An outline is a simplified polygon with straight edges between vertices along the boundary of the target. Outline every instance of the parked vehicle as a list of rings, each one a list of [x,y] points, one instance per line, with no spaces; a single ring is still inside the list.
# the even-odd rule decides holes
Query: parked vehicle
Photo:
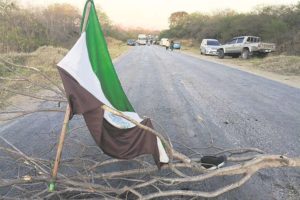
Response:
[[[181,43],[179,41],[175,41],[173,45],[173,49],[181,49]]]
[[[253,55],[257,55],[263,57],[267,55],[269,53],[275,51],[275,44],[273,43],[262,43],[260,37],[252,36],[242,36],[238,37],[233,37],[230,41],[223,45],[218,49],[218,56],[221,60],[225,56],[231,56],[235,58],[240,56],[244,59],[248,59],[249,57]]]
[[[161,39],[159,44],[162,46],[166,46],[170,43],[169,42],[168,38],[163,38]]]
[[[138,37],[137,44],[140,45],[146,45],[147,41],[147,36],[144,34],[139,34]]]
[[[131,46],[135,46],[136,44],[135,40],[133,39],[128,39],[127,41],[127,45]]]
[[[218,50],[220,46],[220,45],[219,41],[216,39],[203,39],[200,46],[200,54],[209,55],[218,55],[217,49]]]

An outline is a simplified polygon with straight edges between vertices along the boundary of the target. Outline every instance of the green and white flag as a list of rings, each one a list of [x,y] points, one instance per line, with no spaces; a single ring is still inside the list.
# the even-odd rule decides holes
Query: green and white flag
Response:
[[[104,104],[117,110],[141,123],[153,128],[150,119],[142,119],[134,110],[122,88],[108,51],[107,46],[96,12],[94,4],[92,0],[88,0],[85,6],[82,21],[86,20],[86,26],[77,42],[62,60],[57,64],[71,108],[73,114],[83,114],[88,127],[96,142],[104,152],[113,157],[127,159],[133,158],[142,154],[151,154],[154,156],[156,163],[168,163],[169,159],[167,155],[160,139],[153,135],[137,127],[127,120],[100,109],[100,106]]]

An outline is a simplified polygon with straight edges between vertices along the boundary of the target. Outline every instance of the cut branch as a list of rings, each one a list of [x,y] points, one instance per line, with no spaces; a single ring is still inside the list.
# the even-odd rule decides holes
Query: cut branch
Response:
[[[280,155],[260,155],[262,156],[257,156],[253,159],[242,164],[239,164],[223,168],[210,172],[208,171],[207,173],[196,176],[185,178],[164,178],[160,179],[161,181],[175,183],[191,182],[202,181],[206,179],[218,176],[225,176],[242,174],[249,173],[249,172],[253,173],[259,170],[267,168],[288,167],[300,167],[300,158],[290,158]]]
[[[40,109],[38,110],[30,110],[22,111],[24,110],[14,111],[4,111],[0,112],[0,115],[14,114],[18,114],[16,116],[10,117],[5,117],[4,119],[0,119],[0,121],[7,121],[16,119],[30,114],[41,112],[65,112],[64,110],[56,109]]]
[[[216,197],[224,193],[239,187],[241,186],[247,181],[251,178],[252,174],[246,174],[243,178],[238,181],[234,183],[219,189],[211,192],[194,191],[180,190],[162,191],[164,192],[153,193],[145,196],[141,199],[146,200],[160,197],[179,196],[185,196],[200,197],[209,198]]]
[[[0,60],[5,63],[7,64],[15,67],[20,68],[31,70],[36,72],[41,76],[51,83],[53,85],[58,88],[61,92],[61,93],[65,94],[64,89],[58,84],[54,81],[52,80],[45,74],[40,70],[38,68],[26,66],[19,65],[8,61],[0,57]]]
[[[35,86],[39,87],[39,88],[51,91],[60,96],[63,97],[64,94],[60,91],[56,89],[54,89],[51,87],[40,84],[31,80],[27,78],[22,77],[16,78],[10,78],[4,77],[0,77],[0,80],[10,81],[17,82],[28,82]]]
[[[43,96],[39,96],[23,92],[14,90],[4,87],[3,88],[4,90],[12,93],[17,94],[24,96],[30,97],[36,99],[46,101],[61,102],[67,102],[67,100],[65,99],[56,99],[51,97]]]

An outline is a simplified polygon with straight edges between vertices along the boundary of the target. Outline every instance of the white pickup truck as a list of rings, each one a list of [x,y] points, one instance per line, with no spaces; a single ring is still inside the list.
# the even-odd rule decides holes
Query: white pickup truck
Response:
[[[235,37],[225,44],[220,46],[218,50],[218,57],[222,59],[225,56],[231,56],[235,58],[240,56],[240,54],[243,59],[248,59],[249,57],[253,55],[257,55],[263,57],[267,55],[269,53],[275,51],[275,44],[273,43],[262,43],[260,37],[252,36],[241,36],[239,37]]]

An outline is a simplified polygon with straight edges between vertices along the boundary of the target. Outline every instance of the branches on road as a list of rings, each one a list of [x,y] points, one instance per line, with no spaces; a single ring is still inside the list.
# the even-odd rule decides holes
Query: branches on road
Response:
[[[148,162],[142,157],[130,161],[111,159],[104,161],[102,160],[104,155],[92,159],[88,159],[79,156],[71,159],[63,160],[61,164],[64,170],[74,171],[73,175],[69,176],[60,176],[57,181],[58,187],[56,191],[51,193],[47,191],[47,183],[50,179],[50,171],[43,169],[45,165],[49,169],[51,165],[51,161],[34,158],[29,157],[17,149],[10,145],[10,148],[0,148],[0,152],[15,158],[20,168],[24,165],[33,169],[38,169],[43,171],[33,176],[24,174],[14,179],[5,179],[1,177],[0,188],[12,187],[25,189],[29,185],[45,184],[38,194],[34,194],[36,198],[57,197],[68,198],[72,196],[85,194],[81,198],[89,197],[94,198],[101,194],[104,197],[114,197],[123,199],[123,195],[129,195],[131,199],[152,199],[160,197],[182,196],[199,197],[215,197],[242,186],[246,182],[258,171],[263,169],[283,167],[300,167],[300,158],[291,158],[280,155],[271,155],[259,154],[253,155],[253,159],[237,164],[233,164],[229,161],[228,166],[215,170],[205,170],[197,171],[192,164],[180,162],[162,166],[160,173],[156,166]],[[242,175],[234,181],[212,191],[200,191],[192,187],[188,190],[184,189],[172,189],[175,187],[181,188],[181,185],[190,184],[194,182],[200,183],[217,177],[230,176],[235,176]],[[129,163],[137,163],[136,168],[106,172],[101,169],[108,167],[111,169],[117,169],[121,166],[127,165]],[[184,177],[175,171],[186,173]],[[124,184],[113,185],[116,181]],[[231,151],[240,151],[240,149],[235,149]]]
[[[214,146],[212,137],[209,148],[214,151],[211,155],[227,155],[227,163],[225,167],[214,170],[207,170],[202,165],[200,156],[202,148],[197,149],[178,143],[182,146],[181,152],[173,146],[171,139],[156,131],[139,123],[117,111],[105,105],[101,108],[123,118],[160,138],[166,148],[171,162],[162,166],[160,171],[148,156],[141,156],[132,160],[121,160],[109,158],[100,151],[98,147],[87,143],[76,138],[76,132],[87,132],[86,126],[81,124],[69,129],[65,145],[65,149],[69,152],[61,162],[61,171],[58,175],[56,188],[54,192],[48,192],[48,184],[51,178],[51,171],[54,157],[53,148],[56,144],[55,139],[49,140],[49,146],[45,147],[45,151],[36,156],[37,152],[29,153],[6,139],[4,135],[0,134],[0,161],[1,165],[0,176],[0,196],[5,199],[18,198],[45,199],[51,198],[64,199],[71,198],[86,199],[90,198],[125,199],[147,199],[181,197],[202,197],[207,198],[216,197],[240,187],[244,184],[260,170],[284,167],[300,168],[300,158],[294,158],[281,155],[270,155],[260,149],[252,148],[225,149]],[[53,103],[67,103],[61,84],[53,81],[43,72],[37,68],[17,65],[1,58],[2,62],[12,66],[29,70],[46,79],[50,85],[43,85],[35,82],[26,77],[19,76],[15,77],[0,77],[0,81],[21,82],[27,82],[38,85],[53,92],[40,95],[33,91],[25,91],[3,86],[6,91],[19,95],[28,97],[40,103],[35,107],[25,109],[10,107],[0,111],[0,121],[9,120],[16,120],[27,115],[43,112],[60,113],[65,111],[61,108],[57,108]],[[198,186],[219,178],[223,184],[215,184],[210,191],[200,190]],[[223,177],[232,177],[231,181],[224,181]],[[193,152],[189,155],[182,152]],[[74,150],[76,153],[71,154]]]

